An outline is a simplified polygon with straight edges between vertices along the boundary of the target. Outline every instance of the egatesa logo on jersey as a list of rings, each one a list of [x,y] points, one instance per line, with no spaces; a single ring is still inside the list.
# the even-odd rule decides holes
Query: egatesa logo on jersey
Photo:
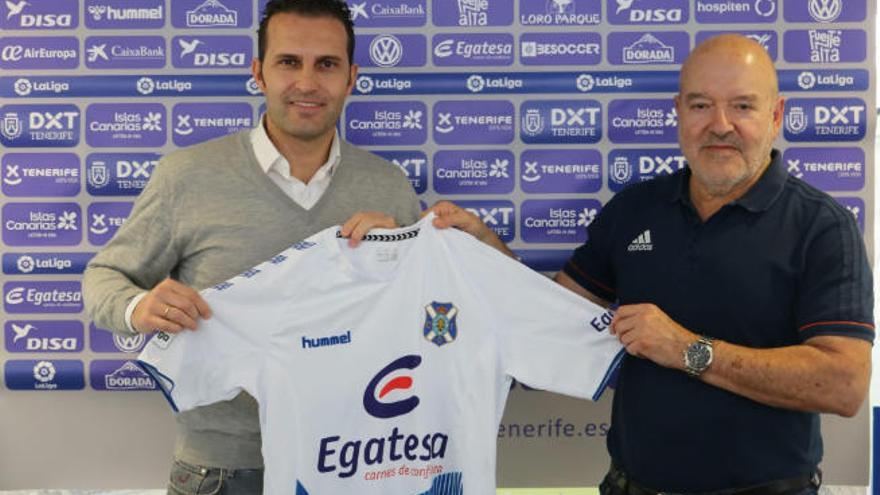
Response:
[[[356,475],[361,464],[376,467],[399,461],[427,461],[444,458],[449,435],[439,432],[421,434],[401,432],[398,426],[394,426],[387,435],[369,438],[343,439],[337,435],[321,438],[317,466],[320,473],[336,473],[341,478],[348,478]],[[406,355],[393,361],[381,369],[370,381],[364,390],[363,405],[367,414],[380,419],[392,419],[409,413],[418,407],[420,400],[416,395],[405,395],[413,386],[413,378],[407,370],[414,370],[420,366],[422,359],[420,355]]]

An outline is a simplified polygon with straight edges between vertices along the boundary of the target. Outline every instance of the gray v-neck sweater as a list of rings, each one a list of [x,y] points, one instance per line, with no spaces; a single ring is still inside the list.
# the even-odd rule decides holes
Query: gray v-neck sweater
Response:
[[[261,169],[252,151],[248,130],[171,153],[161,160],[122,228],[88,265],[82,282],[86,309],[97,326],[127,333],[124,317],[126,306],[134,296],[152,287],[169,275],[185,284],[199,290],[222,282],[269,258],[294,243],[332,225],[341,224],[357,211],[379,211],[393,216],[400,227],[416,222],[419,211],[418,199],[403,173],[393,164],[341,141],[341,160],[325,193],[310,210],[305,210],[285,194]],[[253,399],[244,393],[234,399],[178,414],[179,433],[175,457],[190,463],[220,467],[251,468],[262,466],[257,408]]]

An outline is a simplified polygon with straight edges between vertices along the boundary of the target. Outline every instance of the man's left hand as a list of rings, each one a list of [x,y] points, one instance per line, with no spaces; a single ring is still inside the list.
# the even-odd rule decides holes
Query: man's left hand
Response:
[[[676,322],[654,304],[621,305],[616,312],[611,325],[611,333],[616,335],[629,353],[634,356],[648,359],[661,366],[678,369],[684,369],[683,362],[683,352],[688,345],[700,338]]]
[[[353,248],[357,247],[370,230],[377,228],[384,228],[389,229],[398,227],[394,218],[381,212],[369,211],[357,212],[343,224],[340,231],[342,237],[348,238],[348,245]]]

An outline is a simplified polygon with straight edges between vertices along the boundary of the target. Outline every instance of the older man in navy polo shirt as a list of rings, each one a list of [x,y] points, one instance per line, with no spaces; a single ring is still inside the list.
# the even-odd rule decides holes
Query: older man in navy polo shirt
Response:
[[[679,93],[676,97],[680,144],[689,166],[678,173],[633,186],[617,194],[589,227],[589,241],[579,248],[555,280],[595,302],[621,304],[611,327],[629,352],[620,371],[607,443],[613,463],[599,490],[605,495],[644,495],[661,492],[766,495],[816,492],[822,449],[818,412],[853,416],[867,393],[873,332],[871,275],[861,237],[851,214],[824,193],[788,175],[773,144],[785,114],[774,67],[762,46],[742,36],[722,35],[698,45],[682,66]],[[436,206],[438,226],[458,226],[503,251],[507,248],[477,219],[448,203]]]

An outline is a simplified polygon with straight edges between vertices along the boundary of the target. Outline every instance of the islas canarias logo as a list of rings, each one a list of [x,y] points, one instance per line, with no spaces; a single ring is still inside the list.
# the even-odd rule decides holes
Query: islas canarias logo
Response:
[[[317,464],[318,472],[325,474],[334,473],[340,478],[348,478],[356,475],[361,464],[374,468],[394,465],[405,462],[423,462],[444,458],[449,439],[448,434],[441,432],[413,433],[402,431],[402,427],[395,424],[386,435],[371,437],[347,439],[337,435],[327,436],[320,440]],[[365,412],[374,418],[385,420],[397,418],[413,412],[420,404],[420,398],[411,392],[416,386],[413,373],[422,363],[422,356],[411,354],[393,360],[374,375],[365,388],[362,401]]]

